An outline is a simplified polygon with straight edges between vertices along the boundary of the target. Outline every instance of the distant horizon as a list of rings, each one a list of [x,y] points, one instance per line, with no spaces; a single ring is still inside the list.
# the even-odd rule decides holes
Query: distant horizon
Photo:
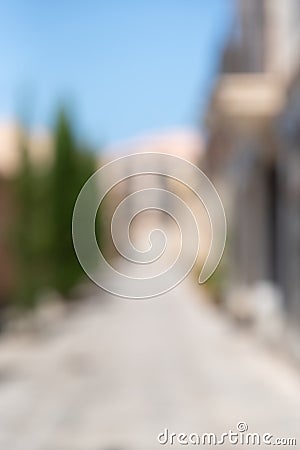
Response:
[[[199,130],[214,78],[217,74],[219,58],[232,22],[233,8],[231,0],[213,0],[208,4],[194,1],[184,5],[179,1],[167,0],[164,4],[153,2],[142,6],[134,0],[129,0],[125,5],[118,0],[106,6],[92,1],[88,9],[81,1],[74,5],[67,1],[62,5],[55,1],[47,5],[42,5],[36,0],[29,0],[25,5],[13,0],[8,4],[0,6],[0,48],[7,62],[0,74],[2,97],[0,108],[0,121],[16,120],[25,114],[29,118],[29,127],[51,129],[57,107],[63,103],[71,109],[78,136],[95,147],[118,145],[135,137],[161,133],[174,129]]]
[[[176,136],[198,137],[203,143],[205,137],[199,127],[185,126],[173,126],[168,128],[163,128],[155,130],[148,130],[143,133],[138,133],[123,139],[113,141],[109,143],[101,145],[97,148],[92,148],[92,150],[109,152],[111,150],[120,149],[125,152],[127,147],[133,147],[141,143],[146,143]],[[0,119],[0,136],[6,133],[16,132],[23,129],[28,132],[29,137],[47,136],[52,137],[52,126],[45,124],[37,124],[33,125],[24,123],[17,117],[2,116]],[[79,142],[88,144],[85,139],[81,140],[79,136]]]

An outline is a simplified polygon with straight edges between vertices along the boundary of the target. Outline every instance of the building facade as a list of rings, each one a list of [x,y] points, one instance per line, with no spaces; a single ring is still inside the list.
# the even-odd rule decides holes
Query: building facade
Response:
[[[207,115],[208,141],[206,156],[206,170],[217,186],[225,204],[229,224],[228,248],[226,253],[228,270],[227,275],[228,284],[250,286],[257,282],[267,281],[280,288],[284,296],[286,309],[293,318],[295,311],[300,322],[300,249],[299,245],[300,233],[300,195],[299,182],[300,164],[298,148],[300,123],[300,94],[297,70],[300,60],[300,0],[290,0],[283,2],[279,0],[240,0],[238,4],[236,22],[232,35],[224,52],[220,76],[212,96]]]

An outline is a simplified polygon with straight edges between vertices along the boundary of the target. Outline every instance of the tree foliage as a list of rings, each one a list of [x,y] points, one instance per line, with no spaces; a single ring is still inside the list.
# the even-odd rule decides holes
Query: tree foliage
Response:
[[[77,260],[73,247],[71,230],[72,226],[72,215],[75,202],[83,184],[96,169],[95,155],[90,151],[80,146],[77,142],[70,118],[62,108],[58,113],[54,131],[53,163],[43,171],[35,168],[30,159],[25,140],[22,144],[22,160],[20,170],[15,180],[16,224],[13,231],[14,239],[14,248],[17,272],[16,287],[14,296],[17,303],[23,307],[30,307],[35,304],[41,292],[45,289],[54,289],[67,298],[76,285],[84,274]]]

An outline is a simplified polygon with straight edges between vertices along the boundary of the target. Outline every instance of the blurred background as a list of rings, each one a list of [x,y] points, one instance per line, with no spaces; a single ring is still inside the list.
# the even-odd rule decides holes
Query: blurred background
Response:
[[[227,432],[243,420],[252,432],[270,433],[279,438],[299,438],[300,382],[299,375],[300,339],[300,0],[232,0],[143,2],[129,1],[41,3],[31,0],[23,4],[14,0],[0,6],[0,51],[4,55],[0,80],[0,448],[34,450],[152,450],[160,447],[156,436],[166,428],[175,433]],[[82,186],[93,172],[119,155],[151,151],[177,155],[197,165],[212,179],[224,204],[228,225],[227,243],[221,265],[204,286],[197,285],[197,278],[211,239],[209,227],[203,221],[201,254],[191,275],[175,289],[155,299],[136,302],[115,297],[97,288],[85,275],[76,258],[71,237],[72,209]],[[115,266],[127,270],[115,251],[110,235],[110,221],[115,208],[121,200],[140,186],[135,180],[117,186],[99,209],[96,235],[102,251]],[[174,232],[163,214],[154,214],[136,222],[133,238],[143,241],[146,228],[165,227]],[[199,217],[205,216],[204,208],[197,210],[193,196],[179,185],[159,181],[159,187],[170,189],[195,208]],[[141,182],[144,187],[158,182],[150,178]],[[170,243],[176,248],[176,236]]]

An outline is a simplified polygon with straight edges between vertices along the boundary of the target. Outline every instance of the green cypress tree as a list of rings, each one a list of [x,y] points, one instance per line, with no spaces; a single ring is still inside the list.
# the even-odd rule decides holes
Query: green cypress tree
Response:
[[[34,229],[35,190],[35,185],[34,174],[30,163],[28,150],[24,137],[21,144],[21,162],[20,169],[14,181],[15,189],[16,210],[15,223],[13,234],[14,238],[13,242],[16,267],[15,303],[20,307],[26,309],[35,305],[37,290],[37,278],[35,272]]]
[[[65,111],[61,110],[58,115],[54,132],[54,160],[52,165],[41,171],[34,168],[31,163],[27,146],[27,141],[23,138],[21,144],[21,164],[20,169],[13,183],[16,208],[14,224],[12,232],[13,251],[16,265],[16,285],[13,297],[14,303],[25,310],[35,306],[41,292],[46,289],[55,289],[66,298],[84,275],[75,253],[72,240],[72,215],[76,199],[84,183],[96,169],[94,154],[86,148],[79,147],[69,118]],[[98,217],[98,230],[100,221]]]
[[[59,113],[55,130],[55,157],[53,169],[52,195],[53,229],[53,285],[62,295],[67,296],[84,274],[82,269],[77,260],[73,246],[72,237],[72,217],[74,205],[81,188],[84,183],[95,170],[95,160],[91,153],[80,150],[76,142],[74,134],[69,117],[63,109]]]

